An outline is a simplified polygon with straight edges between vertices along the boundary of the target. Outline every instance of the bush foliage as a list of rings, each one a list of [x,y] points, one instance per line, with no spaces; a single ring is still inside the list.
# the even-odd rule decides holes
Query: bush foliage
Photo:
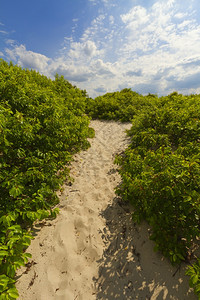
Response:
[[[98,97],[94,99],[89,98],[87,102],[86,109],[87,114],[94,119],[114,120],[118,121],[125,122],[131,121],[134,116],[144,107],[148,107],[152,105],[152,100],[156,100],[158,96],[150,94],[147,96],[143,96],[135,92],[130,89],[124,89],[120,92],[108,93]]]
[[[56,193],[65,179],[70,179],[69,165],[74,153],[89,147],[88,137],[94,136],[93,130],[89,128],[90,118],[132,122],[132,127],[128,132],[131,142],[125,152],[117,156],[115,161],[119,166],[122,182],[115,192],[126,201],[130,201],[134,208],[133,220],[139,222],[144,219],[151,225],[151,238],[155,243],[155,250],[161,251],[173,264],[188,260],[188,256],[194,243],[200,238],[200,95],[184,96],[175,92],[165,97],[160,97],[151,94],[143,96],[129,89],[124,89],[119,92],[105,94],[94,99],[87,97],[86,91],[81,90],[73,86],[62,76],[56,75],[54,81],[34,71],[26,70],[0,59],[0,291],[1,299],[15,299],[19,296],[15,286],[15,274],[16,270],[27,263],[30,256],[25,250],[32,240],[31,227],[35,221],[51,217],[55,217],[58,212],[55,206],[58,202]],[[200,260],[198,260],[187,269],[186,274],[190,276],[190,284],[200,298]]]
[[[160,250],[173,264],[187,261],[192,248],[200,237],[200,95],[194,95],[184,96],[175,92],[165,97],[159,97],[151,94],[144,96],[125,88],[122,92],[109,93],[87,101],[86,111],[93,118],[126,122],[131,121],[133,126],[128,133],[131,139],[130,145],[123,154],[117,156],[115,161],[119,166],[119,172],[122,178],[122,182],[115,192],[126,201],[130,201],[134,208],[133,220],[137,222],[145,219],[151,227],[152,233],[150,238],[155,241],[155,250]],[[190,276],[190,284],[200,298],[200,261],[198,261],[189,267],[186,274]]]
[[[126,201],[130,201],[134,208],[133,220],[137,222],[145,219],[151,227],[152,233],[150,238],[155,241],[155,250],[160,250],[173,264],[187,261],[192,248],[200,237],[200,95],[194,95],[184,96],[175,92],[165,97],[159,97],[151,94],[144,96],[125,88],[122,92],[109,93],[87,101],[86,111],[93,118],[126,122],[131,121],[133,125],[128,134],[131,139],[130,145],[123,154],[117,156],[115,161],[119,166],[119,172],[122,178],[122,182],[115,192]],[[198,261],[189,267],[186,274],[190,276],[190,285],[200,298],[200,262]]]
[[[200,236],[200,95],[183,96],[176,92],[166,97],[161,97],[150,106],[145,107],[134,116],[132,122],[132,127],[128,133],[131,138],[130,145],[123,155],[117,157],[115,162],[119,164],[122,183],[115,191],[125,199],[131,202],[135,209],[133,217],[136,222],[140,222],[143,218],[150,224],[152,231],[151,238],[155,243],[155,250],[159,250],[174,263],[179,263],[184,260],[187,261],[188,256],[193,245]],[[195,291],[200,295],[200,269],[198,263],[191,266],[187,274],[191,276],[190,285],[194,287]]]
[[[55,217],[58,211],[52,208],[58,203],[56,192],[66,178],[69,178],[69,165],[73,154],[81,149],[86,149],[90,146],[87,138],[92,136],[93,132],[89,127],[89,118],[85,115],[86,93],[73,86],[61,76],[56,76],[54,81],[34,71],[25,70],[1,60],[0,65],[0,289],[1,299],[15,299],[19,295],[14,285],[15,271],[27,262],[30,255],[24,252],[32,238],[30,228],[34,221],[50,217]]]

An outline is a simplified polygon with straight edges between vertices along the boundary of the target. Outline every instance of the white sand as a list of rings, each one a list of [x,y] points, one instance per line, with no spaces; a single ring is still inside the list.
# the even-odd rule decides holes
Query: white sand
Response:
[[[149,229],[146,223],[136,226],[131,219],[131,208],[115,196],[114,189],[120,181],[120,175],[116,172],[117,166],[113,162],[115,154],[123,150],[128,143],[124,130],[130,128],[130,124],[123,124],[112,122],[92,121],[91,126],[96,130],[96,137],[91,140],[91,148],[76,155],[72,167],[71,173],[75,180],[72,186],[63,185],[63,192],[59,194],[60,200],[60,214],[55,220],[41,223],[37,225],[38,231],[28,250],[32,255],[29,266],[18,271],[18,280],[17,285],[20,295],[19,300],[85,300],[102,299],[139,300],[156,299],[161,300],[166,299],[193,300],[197,298],[189,288],[188,279],[184,274],[186,265],[182,264],[179,270],[171,265],[161,254],[153,251],[154,243],[149,240]]]

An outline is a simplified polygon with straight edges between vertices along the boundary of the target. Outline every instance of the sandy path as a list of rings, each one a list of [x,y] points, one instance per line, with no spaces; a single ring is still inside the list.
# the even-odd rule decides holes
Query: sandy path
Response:
[[[62,194],[60,194],[60,213],[55,221],[38,224],[38,232],[29,249],[32,256],[29,267],[22,269],[18,272],[19,277],[17,287],[20,293],[19,300],[68,300],[119,299],[124,300],[128,299],[155,300],[172,299],[189,300],[198,299],[188,288],[188,280],[184,275],[184,265],[178,270],[174,268],[159,254],[153,252],[153,242],[148,240],[149,230],[147,225],[134,226],[131,219],[130,207],[115,196],[114,189],[119,182],[120,178],[113,163],[114,155],[124,149],[128,142],[124,130],[130,128],[130,124],[121,124],[113,122],[92,121],[91,125],[96,130],[96,137],[91,140],[91,148],[76,155],[72,167],[71,173],[75,180],[72,186],[64,185]]]

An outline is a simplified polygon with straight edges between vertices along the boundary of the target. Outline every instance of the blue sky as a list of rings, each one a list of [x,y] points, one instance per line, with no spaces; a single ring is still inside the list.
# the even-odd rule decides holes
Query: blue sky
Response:
[[[0,57],[20,65],[24,68],[32,68],[53,79],[56,73],[62,75],[73,84],[86,91],[92,97],[126,88],[130,88],[135,91],[142,94],[152,93],[160,95],[166,95],[174,91],[185,94],[200,93],[200,0],[194,0],[64,0],[36,0],[32,1],[22,0],[0,0]]]

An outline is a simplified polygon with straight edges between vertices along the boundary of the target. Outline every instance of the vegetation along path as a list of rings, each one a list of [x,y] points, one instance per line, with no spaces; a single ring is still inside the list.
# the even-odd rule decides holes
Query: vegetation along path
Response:
[[[83,151],[76,155],[72,164],[71,171],[74,182],[70,185],[66,183],[59,193],[60,203],[60,213],[56,219],[52,221],[41,222],[35,226],[35,237],[28,250],[32,254],[32,258],[28,264],[18,272],[17,286],[20,295],[19,300],[49,300],[58,299],[63,300],[122,299],[139,299],[143,300],[152,299],[186,299],[190,300],[197,299],[188,286],[188,280],[184,274],[184,265],[179,269],[171,266],[170,262],[160,254],[153,251],[154,243],[149,240],[149,229],[146,223],[136,226],[132,221],[131,208],[114,194],[115,187],[120,183],[120,177],[117,171],[117,167],[114,163],[115,154],[124,150],[128,143],[125,130],[130,128],[132,124],[124,124],[111,121],[92,121],[91,125],[95,130],[96,134],[95,138],[90,140],[91,146],[87,151]]]

